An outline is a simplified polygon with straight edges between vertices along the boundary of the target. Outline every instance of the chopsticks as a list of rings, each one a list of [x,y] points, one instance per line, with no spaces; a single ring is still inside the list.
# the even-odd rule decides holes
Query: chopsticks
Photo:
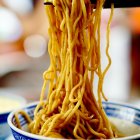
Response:
[[[48,2],[50,1],[46,2],[45,1],[44,5],[53,5],[52,2]]]
[[[115,8],[127,8],[140,7],[140,0],[106,0],[104,6],[104,8],[110,8],[112,3],[113,3]],[[51,1],[47,1],[49,2],[45,2],[44,5],[52,5]],[[93,4],[97,4],[96,3],[97,0],[91,0],[92,5]]]
[[[104,8],[110,8],[112,3],[113,3],[115,8],[127,8],[140,7],[140,0],[106,0],[104,4]],[[95,0],[91,0],[91,3],[95,3],[97,1]]]

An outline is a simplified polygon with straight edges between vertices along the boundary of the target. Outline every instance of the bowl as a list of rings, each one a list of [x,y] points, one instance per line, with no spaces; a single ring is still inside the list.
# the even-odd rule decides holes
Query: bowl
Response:
[[[103,104],[105,111],[107,114],[111,122],[113,122],[119,131],[120,131],[127,137],[121,138],[116,138],[119,140],[119,139],[123,140],[124,139],[129,140],[140,139],[140,109],[137,108],[130,105],[120,103],[108,102],[103,102]],[[12,133],[15,139],[18,140],[49,140],[50,138],[45,137],[32,134],[28,132],[28,125],[24,117],[20,116],[19,117],[20,122],[21,124],[22,130],[18,129],[16,126],[15,118],[14,115],[15,111],[11,113],[10,114],[8,117],[8,123],[12,131]],[[37,102],[30,104],[24,108],[20,108],[23,110],[27,113],[28,113],[31,118],[33,118],[33,113],[36,106],[38,102]]]
[[[0,100],[1,98],[0,105],[1,105],[0,108],[0,140],[5,139],[11,134],[11,131],[7,122],[7,118],[10,112],[14,110],[15,109],[20,107],[25,106],[26,102],[26,100],[22,97],[17,95],[4,93],[0,93]],[[16,108],[16,105],[15,108],[12,107],[9,101],[12,101],[13,104],[14,100],[16,103],[18,100],[19,104],[18,103]],[[5,107],[9,106],[10,107],[9,109]],[[4,102],[3,106],[2,107],[2,102]]]

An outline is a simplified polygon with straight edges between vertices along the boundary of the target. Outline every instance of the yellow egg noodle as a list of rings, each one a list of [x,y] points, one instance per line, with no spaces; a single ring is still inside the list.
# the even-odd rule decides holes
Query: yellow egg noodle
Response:
[[[50,64],[49,68],[45,71],[43,75],[44,81],[40,98],[40,101],[36,108],[34,112],[34,119],[30,120],[22,111],[17,113],[16,118],[19,128],[20,126],[18,120],[18,113],[22,113],[25,116],[29,123],[29,129],[31,133],[44,136],[56,138],[63,138],[90,139],[104,139],[118,137],[109,120],[103,108],[102,102],[102,98],[107,100],[104,94],[103,89],[103,83],[105,75],[109,68],[111,64],[111,59],[109,55],[109,45],[110,26],[113,14],[114,5],[112,4],[110,17],[108,22],[106,34],[106,38],[107,42],[106,47],[106,55],[108,59],[108,63],[104,71],[101,67],[100,40],[100,36],[101,14],[104,4],[104,0],[97,0],[97,5],[91,4],[90,0],[52,0],[53,5],[49,5],[45,6],[48,17],[49,24],[50,26],[48,30],[49,36],[50,38],[48,46],[48,50],[50,57]],[[94,88],[95,74],[98,78],[97,92],[98,98],[95,98]],[[46,93],[46,89],[47,83],[49,86]],[[46,97],[47,92],[47,99]]]

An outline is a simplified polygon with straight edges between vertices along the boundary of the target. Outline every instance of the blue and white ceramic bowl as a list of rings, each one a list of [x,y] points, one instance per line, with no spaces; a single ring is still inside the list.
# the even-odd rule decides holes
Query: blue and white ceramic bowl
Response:
[[[138,109],[129,105],[122,104],[118,103],[108,102],[104,102],[103,105],[106,112],[111,122],[113,122],[118,129],[119,130],[127,137],[121,138],[121,140],[125,139],[128,140],[140,139],[140,109]],[[8,123],[12,131],[13,135],[16,140],[44,140],[51,139],[41,136],[39,136],[29,133],[26,121],[22,116],[19,116],[20,121],[22,128],[22,130],[18,129],[16,126],[16,124],[14,114],[16,112],[12,112],[8,117]],[[37,104],[37,102],[32,104],[31,104],[21,109],[28,113],[31,118],[33,118],[33,113],[35,108]],[[119,137],[118,139],[120,139]]]
[[[0,112],[0,140],[5,140],[7,136],[8,137],[11,133],[11,131],[7,122],[7,118],[11,111],[12,111],[15,109],[11,110],[11,109],[6,111]],[[25,106],[26,102],[26,100],[22,97],[8,93],[0,93],[0,99],[2,97],[3,98],[4,97],[13,101],[16,100],[14,101],[18,100],[19,102],[19,106],[17,107],[20,107]]]

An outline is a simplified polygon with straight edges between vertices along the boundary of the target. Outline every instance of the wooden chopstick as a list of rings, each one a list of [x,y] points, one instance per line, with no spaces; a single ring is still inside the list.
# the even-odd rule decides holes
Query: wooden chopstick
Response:
[[[54,5],[50,2],[44,2],[44,5]]]
[[[127,8],[140,7],[140,0],[106,0],[104,4],[104,8],[110,8],[112,3],[113,3],[115,8]],[[52,5],[52,3],[50,2],[45,2],[44,5]],[[91,0],[92,5],[93,4],[97,4],[96,3],[97,0]]]
[[[110,8],[112,3],[113,3],[115,8],[127,8],[140,7],[140,0],[106,0],[104,6],[104,8]],[[91,3],[96,4],[96,0],[91,0]]]

